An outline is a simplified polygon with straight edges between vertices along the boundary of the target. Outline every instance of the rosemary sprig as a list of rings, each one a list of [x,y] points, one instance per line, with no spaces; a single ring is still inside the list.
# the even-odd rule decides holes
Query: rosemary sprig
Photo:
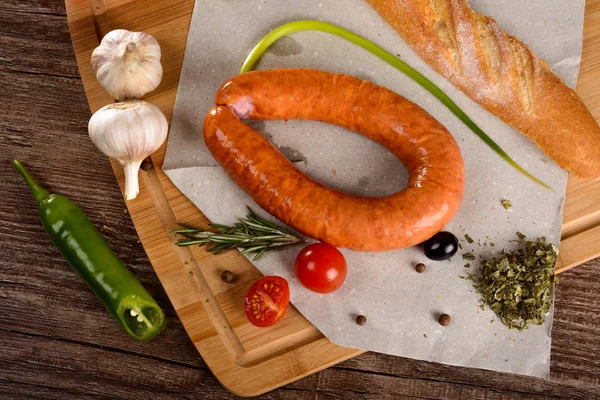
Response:
[[[186,237],[175,242],[179,246],[202,245],[209,245],[207,251],[218,254],[233,248],[238,248],[240,254],[255,254],[252,260],[258,260],[265,252],[291,244],[305,242],[305,239],[299,237],[290,231],[260,217],[249,208],[246,218],[240,218],[239,222],[231,226],[216,224],[210,224],[217,232],[204,230],[180,223],[183,228],[170,232]]]

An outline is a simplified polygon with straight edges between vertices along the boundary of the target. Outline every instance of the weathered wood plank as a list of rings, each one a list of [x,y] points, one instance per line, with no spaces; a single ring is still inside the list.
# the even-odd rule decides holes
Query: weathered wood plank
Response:
[[[0,362],[0,379],[63,388],[76,393],[95,393],[105,395],[116,395],[130,390],[136,399],[154,392],[162,392],[167,388],[173,392],[184,392],[201,385],[207,374],[206,370],[182,366],[148,357],[108,350],[98,347],[13,333],[8,331],[3,331],[0,340],[3,351],[3,358]],[[48,379],[51,375],[57,375],[52,379]],[[87,382],[83,386],[80,382]]]
[[[597,395],[600,399],[600,280],[597,275],[600,268],[600,259],[595,260],[580,266],[575,270],[566,272],[560,275],[559,283],[556,288],[554,323],[552,335],[551,373],[551,379],[575,385],[593,385],[599,391]]]
[[[393,376],[401,380],[406,379],[410,380],[411,387],[416,388],[410,395],[433,397],[435,393],[423,392],[422,385],[427,386],[433,382],[444,394],[439,398],[457,398],[457,390],[473,391],[466,398],[477,398],[483,391],[488,398],[494,393],[501,393],[509,398],[526,394],[525,398],[552,398],[556,397],[560,398],[587,399],[600,396],[600,387],[578,383],[553,376],[550,381],[523,376],[497,373],[497,372],[458,367],[373,353],[367,353],[338,365],[333,369],[344,369],[348,371],[359,371],[369,375]],[[387,381],[389,385],[393,385],[397,391],[402,391],[403,382]],[[363,380],[366,389],[372,387]]]
[[[3,0],[0,4],[0,11],[6,10],[15,11],[19,11],[25,13],[33,13],[52,14],[66,16],[65,4],[64,1],[56,0],[37,0],[33,1],[13,0]]]
[[[237,398],[224,391],[208,371],[201,369],[180,365],[141,355],[121,352],[90,345],[21,334],[8,331],[1,331],[0,344],[3,349],[3,356],[0,362],[0,393],[11,387],[34,387],[33,394],[41,387],[44,393],[54,393],[56,389],[62,389],[62,395],[74,398],[85,396],[135,399],[154,398],[179,398],[183,396],[192,398],[215,399]],[[598,395],[598,391],[582,391],[575,389],[545,390],[541,395],[512,389],[501,389],[494,387],[445,381],[439,377],[416,379],[389,374],[365,372],[340,368],[332,368],[265,395],[264,399],[310,399],[321,398],[321,393],[326,398],[368,398],[373,399],[406,397],[435,399],[452,398],[487,399],[593,398]]]
[[[36,399],[43,400],[62,400],[66,398],[73,400],[84,400],[88,399],[93,400],[106,400],[110,398],[102,395],[83,395],[58,388],[12,381],[0,380],[0,398],[4,398],[14,400]]]
[[[367,372],[362,372],[351,370],[329,369],[320,373],[318,377],[318,388],[322,390],[331,391],[353,392],[368,395],[374,398],[378,396],[406,396],[433,399],[498,399],[502,398],[519,399],[540,399],[554,397],[548,394],[540,395],[512,390],[500,390],[493,388],[445,381],[438,378],[413,378]]]
[[[0,9],[0,20],[2,24],[2,35],[0,35],[0,70],[24,71],[33,73],[79,77],[78,67],[74,63],[74,53],[71,45],[68,25],[64,16],[29,13]]]

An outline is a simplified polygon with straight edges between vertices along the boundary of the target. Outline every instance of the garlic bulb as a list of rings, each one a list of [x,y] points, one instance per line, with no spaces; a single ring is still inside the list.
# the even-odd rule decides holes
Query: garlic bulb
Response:
[[[99,82],[109,93],[115,99],[119,101],[127,99],[136,99],[155,89],[161,82],[163,71],[160,61],[161,53],[160,45],[152,35],[142,32],[133,32],[122,29],[117,29],[106,34],[97,48],[93,51],[91,59],[91,66]]]
[[[161,146],[167,137],[168,125],[166,118],[159,108],[152,104],[141,100],[134,100],[125,102],[109,104],[94,113],[89,122],[88,127],[89,136],[98,149],[106,155],[119,161],[124,168],[125,174],[125,196],[128,201],[135,198],[139,192],[138,173],[142,161]]]

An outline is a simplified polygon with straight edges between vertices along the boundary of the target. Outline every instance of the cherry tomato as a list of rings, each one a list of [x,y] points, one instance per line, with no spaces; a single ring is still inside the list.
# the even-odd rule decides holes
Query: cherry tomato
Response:
[[[266,276],[255,282],[248,292],[245,298],[245,310],[247,317],[252,324],[259,327],[265,327],[273,325],[283,317],[289,303],[290,294],[288,282],[284,278],[277,276]]]
[[[320,293],[329,293],[338,289],[343,283],[347,275],[347,266],[346,261],[342,253],[334,246],[324,243],[316,243],[308,246],[301,250],[296,259],[295,264],[295,272],[298,279],[307,289]]]

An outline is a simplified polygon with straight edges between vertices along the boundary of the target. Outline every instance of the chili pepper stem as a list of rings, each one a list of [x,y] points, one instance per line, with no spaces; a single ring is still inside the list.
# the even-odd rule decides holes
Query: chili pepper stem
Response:
[[[49,192],[38,184],[33,177],[25,167],[19,160],[13,160],[12,165],[15,170],[23,177],[26,183],[29,187],[31,191],[36,202],[39,204],[51,194]]]

